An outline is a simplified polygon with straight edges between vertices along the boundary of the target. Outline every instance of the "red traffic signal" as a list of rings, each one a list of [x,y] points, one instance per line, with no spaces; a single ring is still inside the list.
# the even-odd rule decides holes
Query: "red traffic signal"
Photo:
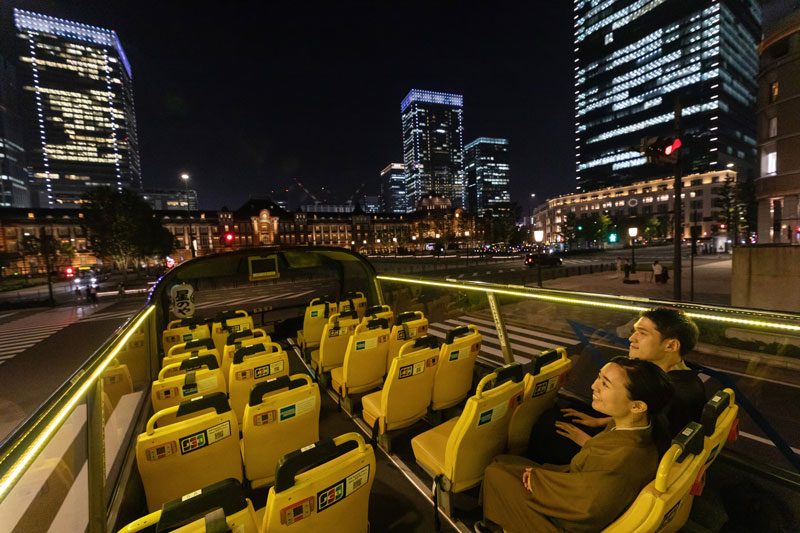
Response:
[[[679,138],[643,137],[640,142],[639,151],[646,156],[649,163],[658,164],[671,164],[677,161],[677,152],[683,144]]]
[[[223,237],[225,242],[225,244],[232,244],[234,239],[234,236],[232,232],[226,232]]]
[[[726,224],[720,224],[719,227],[721,229],[726,229]]]
[[[673,141],[673,143],[669,145],[664,148],[664,154],[668,156],[681,147],[681,140],[678,138]]]
[[[65,273],[67,277],[73,277],[74,275],[74,269],[71,267],[66,267],[65,269]]]

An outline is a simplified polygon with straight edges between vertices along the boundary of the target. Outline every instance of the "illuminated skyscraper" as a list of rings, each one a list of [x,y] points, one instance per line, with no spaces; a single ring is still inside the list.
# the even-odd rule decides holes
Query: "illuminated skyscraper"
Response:
[[[459,95],[412,89],[401,103],[407,208],[413,211],[420,199],[429,192],[447,197],[458,207],[464,206],[465,193],[463,169],[463,96]]]
[[[24,150],[20,127],[18,98],[19,94],[15,68],[0,55],[0,207],[30,207],[30,202],[27,175],[24,165]]]
[[[634,180],[671,174],[672,168],[648,164],[637,148],[643,136],[672,136],[675,100],[680,97],[684,135],[684,174],[734,168],[743,180],[753,174],[756,153],[755,112],[758,64],[757,45],[760,34],[760,6],[757,0],[574,0],[577,189],[586,191],[606,186],[625,184]]]
[[[115,31],[21,10],[13,9],[20,66],[18,74],[22,95],[26,138],[27,160],[33,204],[45,207],[77,207],[89,187],[100,185],[112,186],[120,190],[124,187],[136,189],[142,188],[130,66]]]
[[[465,168],[468,210],[474,213],[483,214],[487,209],[491,209],[497,205],[510,202],[510,195],[508,190],[510,169],[509,162],[509,143],[507,139],[488,138],[480,137],[465,146]]]
[[[381,171],[381,211],[388,213],[404,213],[408,211],[405,195],[405,166],[401,163],[391,163]]]

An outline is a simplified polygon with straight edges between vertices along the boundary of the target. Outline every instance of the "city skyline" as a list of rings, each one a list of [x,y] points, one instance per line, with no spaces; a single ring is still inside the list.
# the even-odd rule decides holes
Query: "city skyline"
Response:
[[[345,198],[363,182],[378,184],[377,171],[389,161],[402,161],[401,121],[395,106],[413,87],[463,94],[470,105],[464,135],[508,138],[515,147],[511,196],[523,200],[536,191],[538,198],[566,191],[573,174],[570,111],[571,6],[484,5],[468,2],[455,9],[444,3],[413,3],[402,6],[357,4],[343,8],[320,5],[312,14],[289,7],[267,8],[257,5],[225,10],[226,25],[218,25],[220,10],[183,10],[178,4],[164,3],[156,14],[133,6],[86,2],[76,5],[31,0],[6,2],[3,17],[14,7],[115,30],[131,62],[144,188],[180,188],[180,173],[187,172],[204,208],[235,204],[248,195],[265,195],[297,178],[310,188],[332,187]],[[416,30],[405,40],[402,14],[422,8],[432,24]],[[414,56],[414,70],[403,66],[403,58]],[[539,81],[543,70],[550,79],[546,84]],[[540,54],[547,47],[557,54]],[[373,20],[384,21],[377,29]]]

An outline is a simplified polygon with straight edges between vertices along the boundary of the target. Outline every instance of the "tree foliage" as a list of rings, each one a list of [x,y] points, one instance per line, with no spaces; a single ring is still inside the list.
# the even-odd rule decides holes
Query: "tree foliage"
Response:
[[[113,189],[96,187],[85,196],[89,207],[84,210],[84,225],[88,235],[90,246],[99,257],[110,257],[124,272],[138,260],[150,257],[164,257],[174,250],[174,239],[171,233],[162,225],[149,205],[135,192],[125,189],[120,193]]]

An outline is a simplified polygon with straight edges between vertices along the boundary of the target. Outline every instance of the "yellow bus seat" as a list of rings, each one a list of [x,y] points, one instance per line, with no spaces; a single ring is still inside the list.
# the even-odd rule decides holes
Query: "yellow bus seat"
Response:
[[[199,339],[207,338],[211,337],[209,326],[200,318],[197,317],[193,318],[187,318],[173,321],[169,323],[168,328],[162,333],[162,348],[164,354],[168,354],[170,349],[177,344]]]
[[[692,491],[692,496],[701,496],[705,483],[705,472],[711,464],[718,456],[727,441],[735,440],[738,436],[738,424],[737,419],[738,407],[735,403],[735,394],[732,389],[728,388],[716,392],[705,405],[701,415],[701,423],[705,434],[704,446],[709,455],[701,470],[699,479]]]
[[[224,311],[219,313],[214,317],[211,328],[211,336],[214,342],[216,348],[221,355],[224,350],[225,342],[229,334],[246,330],[253,330],[253,319],[245,310],[235,310],[233,311]]]
[[[198,345],[192,347],[191,351],[179,351],[167,356],[162,359],[162,368],[178,363],[191,357],[196,357],[210,355],[216,359],[218,366],[220,365],[221,361],[220,355],[216,348],[207,348],[203,345],[207,343],[211,345],[211,339],[201,339],[201,340],[189,342],[185,344],[190,345],[197,343]]]
[[[472,387],[473,370],[482,341],[482,336],[475,325],[461,326],[447,332],[444,342],[440,348],[440,356],[435,375],[432,394],[431,410],[442,410],[456,405],[466,398]]]
[[[148,420],[145,433],[138,435],[136,443],[136,460],[144,488],[149,511],[154,511],[169,501],[216,482],[231,477],[241,482],[243,478],[243,472],[238,438],[239,428],[235,415],[223,393],[219,392],[189,400],[156,413]],[[155,428],[158,419],[170,415],[180,417],[175,423]],[[197,411],[210,411],[188,418],[180,418]]]
[[[241,348],[235,352],[229,372],[228,380],[230,404],[235,413],[237,421],[241,424],[245,408],[248,401],[251,389],[255,384],[261,381],[287,375],[289,371],[289,363],[287,354],[279,344],[272,342],[256,344]]]
[[[271,338],[266,333],[263,329],[252,329],[232,333],[228,335],[222,354],[221,369],[226,378],[228,375],[234,352],[240,348],[263,342],[271,342]]]
[[[215,346],[211,337],[201,339],[197,339],[179,343],[170,348],[170,350],[165,354],[170,357],[184,353],[196,352],[201,349],[210,350],[216,350]]]
[[[338,307],[338,311],[341,312],[356,311],[359,320],[363,319],[366,313],[367,305],[367,300],[364,294],[359,291],[353,291],[345,294],[342,300],[340,300]]]
[[[284,376],[254,385],[250,393],[249,400],[244,410],[241,447],[245,470],[245,476],[254,488],[273,483],[278,462],[286,454],[319,441],[319,423],[321,403],[318,385],[306,374],[290,376]]]
[[[375,319],[382,318],[386,319],[388,323],[388,327],[391,329],[394,324],[394,313],[389,305],[376,305],[374,306],[368,307],[362,320],[362,323]]]
[[[203,396],[216,392],[227,393],[227,381],[219,368],[213,355],[210,354],[198,357],[191,357],[161,369],[157,380],[153,382],[151,390],[151,397],[154,413],[179,404],[184,401],[199,396]],[[159,427],[175,422],[175,416],[166,416],[159,419]]]
[[[342,366],[348,342],[359,323],[356,311],[347,311],[331,315],[323,330],[318,349],[311,351],[311,367],[319,374],[327,372],[334,368]]]
[[[524,453],[527,448],[533,426],[544,411],[550,409],[555,403],[558,392],[572,365],[565,348],[557,348],[540,353],[533,361],[531,370],[525,375],[523,380],[524,390],[523,399],[511,415],[508,438],[508,453],[518,455]]]
[[[420,311],[400,313],[397,317],[395,324],[391,329],[386,365],[387,372],[391,365],[392,360],[397,357],[403,345],[407,342],[427,334],[428,321]]]
[[[260,526],[252,503],[245,495],[241,483],[232,478],[228,478],[165,503],[163,508],[149,514],[129,524],[120,530],[119,533],[134,533],[146,530],[160,532],[167,531],[185,533],[205,533],[209,531],[230,531],[238,533],[260,533]]]
[[[356,327],[355,332],[348,342],[342,366],[331,370],[331,381],[333,388],[341,398],[346,398],[350,394],[358,394],[375,389],[381,385],[385,372],[385,365],[390,330],[387,319],[383,318],[367,319]]]
[[[376,462],[373,448],[358,433],[348,433],[332,439],[327,439],[288,454],[281,459],[277,467],[275,485],[270,488],[262,525],[262,533],[290,530],[294,533],[314,533],[325,530],[353,533],[369,533],[368,515],[369,497],[375,475]]]
[[[485,469],[496,455],[503,453],[507,444],[508,426],[512,412],[522,399],[524,389],[523,382],[523,367],[517,363],[513,363],[483,377],[476,388],[475,395],[468,399],[461,415],[415,437],[411,442],[415,460],[435,481],[435,489],[439,504],[448,515],[452,514],[451,495],[475,487],[482,481]]]
[[[103,390],[108,396],[113,407],[116,407],[121,397],[125,395],[133,392],[133,383],[127,364],[121,364],[115,359],[103,372]]]
[[[318,348],[324,326],[326,325],[331,314],[336,313],[338,309],[338,304],[326,295],[324,298],[313,298],[306,308],[304,315],[303,328],[297,332],[297,343],[305,358],[309,355],[311,350]]]
[[[671,446],[660,461],[655,479],[644,487],[631,505],[623,514],[604,529],[602,533],[674,533],[681,529],[688,518],[693,498],[691,491],[709,454],[703,445],[704,430],[701,424],[690,422],[673,440]]]
[[[373,434],[381,435],[391,430],[407,427],[424,417],[427,413],[430,402],[436,366],[439,355],[439,346],[436,337],[426,335],[407,342],[400,350],[400,354],[392,362],[383,389],[364,396],[362,400],[362,415],[364,420],[373,430]]]

